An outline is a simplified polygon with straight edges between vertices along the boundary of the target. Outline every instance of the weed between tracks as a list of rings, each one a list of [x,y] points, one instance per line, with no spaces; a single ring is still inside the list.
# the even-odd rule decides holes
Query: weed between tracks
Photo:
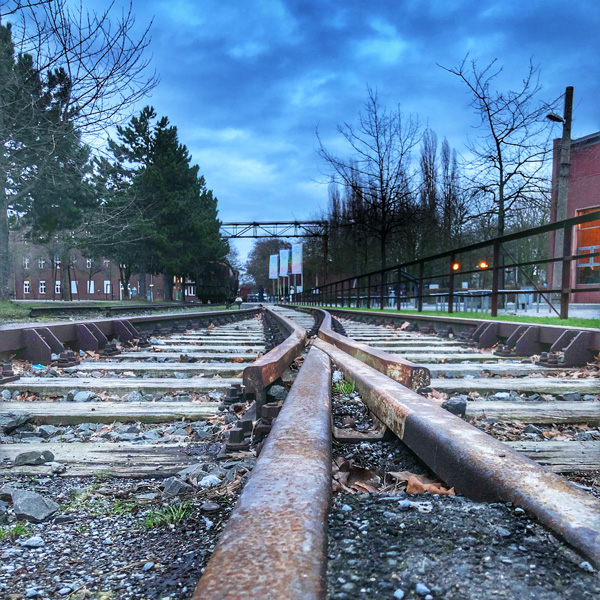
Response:
[[[163,509],[157,510],[151,510],[145,519],[144,526],[147,530],[165,525],[175,525],[180,523],[189,517],[193,511],[193,506],[188,502],[182,502],[184,503],[172,505]]]
[[[29,536],[32,535],[32,528],[27,523],[21,522],[17,522],[14,526],[10,527],[0,527],[0,541],[7,540],[15,540],[16,538]]]

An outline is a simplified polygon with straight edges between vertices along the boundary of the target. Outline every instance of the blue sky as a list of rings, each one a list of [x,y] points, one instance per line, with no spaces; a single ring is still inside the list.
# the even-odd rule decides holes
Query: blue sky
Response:
[[[555,0],[338,0],[132,0],[139,26],[154,18],[150,51],[161,82],[148,100],[160,115],[168,115],[217,197],[222,221],[308,219],[327,206],[326,172],[315,151],[317,126],[327,146],[338,148],[337,122],[354,121],[365,100],[367,84],[376,89],[388,108],[400,104],[403,112],[416,116],[461,153],[477,121],[469,106],[469,97],[459,80],[436,65],[456,66],[468,52],[483,66],[496,57],[505,70],[498,83],[506,89],[517,87],[527,68],[529,58],[540,64],[544,100],[553,100],[570,84],[575,88],[573,136],[578,137],[600,130],[600,2],[596,0],[559,1]],[[83,0],[87,7],[104,7],[104,0]]]

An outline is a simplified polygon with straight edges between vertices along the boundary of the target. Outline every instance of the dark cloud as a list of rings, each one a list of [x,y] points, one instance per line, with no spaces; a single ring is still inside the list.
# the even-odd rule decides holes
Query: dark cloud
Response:
[[[382,100],[390,106],[400,103],[404,112],[416,114],[461,152],[476,120],[469,110],[469,98],[458,80],[436,65],[455,66],[468,54],[483,66],[495,58],[505,67],[499,84],[508,88],[519,85],[530,58],[541,65],[545,100],[560,96],[567,84],[575,86],[575,137],[600,130],[598,64],[600,40],[600,2],[591,0],[566,3],[555,0],[381,0],[377,2],[318,0],[134,0],[134,9],[141,24],[154,16],[152,48],[155,66],[162,80],[150,101],[177,126],[183,139],[220,200],[220,215],[225,220],[308,218],[327,204],[327,186],[314,183],[324,179],[315,149],[317,126],[327,143],[336,144],[336,123],[354,120],[364,101],[366,84],[376,87]]]

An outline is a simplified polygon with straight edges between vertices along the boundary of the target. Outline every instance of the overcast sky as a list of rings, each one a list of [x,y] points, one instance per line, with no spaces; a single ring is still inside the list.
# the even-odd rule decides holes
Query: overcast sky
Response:
[[[337,144],[336,123],[355,119],[365,100],[367,84],[376,89],[388,108],[400,104],[404,112],[416,115],[461,153],[477,121],[469,106],[469,97],[458,79],[435,65],[456,66],[468,52],[483,66],[496,57],[506,70],[498,83],[505,89],[518,86],[530,58],[540,65],[544,99],[549,101],[563,93],[566,85],[575,86],[573,137],[579,137],[600,130],[600,0],[370,0],[132,0],[139,25],[154,18],[151,48],[154,66],[162,81],[148,101],[178,127],[181,141],[187,145],[218,200],[222,221],[309,219],[327,206],[326,172],[315,151],[317,126],[326,144]],[[105,0],[83,0],[85,6],[103,6]]]

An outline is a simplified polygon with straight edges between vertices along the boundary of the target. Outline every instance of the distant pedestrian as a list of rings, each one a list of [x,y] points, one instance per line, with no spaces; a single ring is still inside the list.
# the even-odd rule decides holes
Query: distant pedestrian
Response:
[[[238,309],[242,309],[241,308],[243,301],[242,297],[241,296],[237,296],[234,303],[238,305]]]

